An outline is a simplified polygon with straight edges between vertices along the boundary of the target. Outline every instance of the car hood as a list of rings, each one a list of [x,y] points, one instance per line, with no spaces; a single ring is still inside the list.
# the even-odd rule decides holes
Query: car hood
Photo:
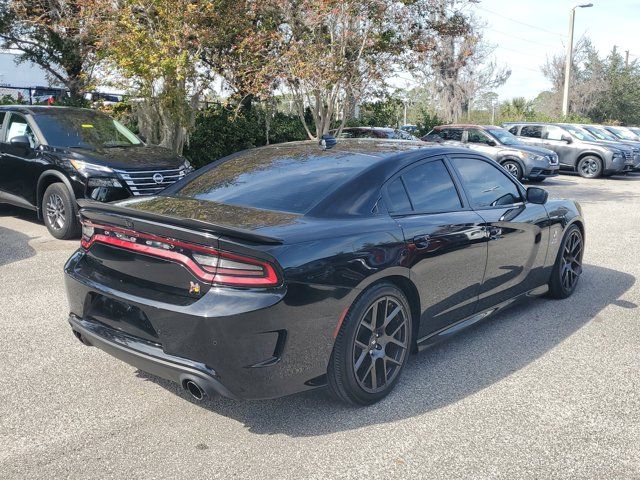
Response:
[[[606,146],[615,148],[621,150],[628,151],[632,151],[633,147],[630,145],[621,142],[608,140],[599,140],[598,143]]]
[[[583,144],[603,148],[606,150],[616,153],[620,153],[625,150],[628,150],[628,147],[621,145],[617,142],[609,141],[582,141]]]
[[[519,144],[521,145],[508,145],[500,144],[504,151],[505,150],[522,151],[538,155],[547,156],[553,156],[556,154],[552,150],[544,148],[525,145]]]
[[[170,150],[159,146],[150,146],[145,145],[141,146],[123,147],[95,149],[72,147],[74,148],[56,149],[61,150],[72,158],[85,161],[96,164],[118,169],[147,169],[151,168],[158,169],[166,169],[177,168],[184,163],[185,159],[176,154]]]

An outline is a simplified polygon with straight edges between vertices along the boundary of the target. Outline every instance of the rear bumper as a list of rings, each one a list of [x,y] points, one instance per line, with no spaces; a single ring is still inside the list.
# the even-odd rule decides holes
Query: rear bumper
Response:
[[[88,278],[82,266],[84,253],[80,250],[70,258],[65,267],[65,281],[72,329],[80,334],[90,343],[119,359],[149,373],[184,385],[185,380],[194,379],[209,395],[220,394],[230,398],[253,399],[274,398],[322,386],[333,344],[333,331],[346,302],[351,302],[350,290],[335,288],[316,288],[302,284],[290,283],[286,288],[254,289],[212,288],[199,299],[188,304],[168,303],[167,298],[155,296],[141,286],[137,292],[124,292],[118,282],[107,283],[105,278]],[[126,312],[138,312],[133,317]]]
[[[150,374],[157,376],[184,386],[188,380],[194,381],[211,397],[218,395],[230,398],[237,398],[220,382],[215,371],[204,364],[191,361],[187,359],[167,354],[158,346],[118,331],[95,322],[82,319],[72,314],[69,318],[69,322],[74,333],[81,336],[83,341],[104,351],[114,357]]]

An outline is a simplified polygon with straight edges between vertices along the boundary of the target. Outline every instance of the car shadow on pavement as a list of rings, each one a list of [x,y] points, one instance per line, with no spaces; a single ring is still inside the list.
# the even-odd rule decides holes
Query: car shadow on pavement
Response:
[[[410,418],[455,403],[504,379],[544,355],[592,320],[608,305],[613,304],[629,308],[638,308],[635,304],[619,298],[635,284],[635,277],[626,273],[586,264],[581,282],[572,298],[560,301],[542,298],[526,300],[469,329],[450,339],[412,356],[400,381],[393,392],[383,401],[368,407],[350,407],[332,399],[325,388],[268,401],[239,401],[217,398],[197,403],[201,407],[243,423],[249,431],[258,434],[282,434],[294,437],[316,436]],[[139,371],[139,377],[155,382],[188,400],[188,395],[177,385]],[[211,415],[211,427],[215,428],[216,417]]]
[[[15,262],[20,261],[33,256],[36,254],[35,250],[29,245],[29,241],[33,239],[26,234],[1,226],[0,227],[0,266],[6,265]]]

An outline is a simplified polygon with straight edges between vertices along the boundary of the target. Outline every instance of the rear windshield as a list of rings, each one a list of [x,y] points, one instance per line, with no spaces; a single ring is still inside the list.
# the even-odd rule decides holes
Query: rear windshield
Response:
[[[53,111],[45,113],[39,113],[35,116],[37,124],[49,145],[59,147],[97,148],[128,147],[143,144],[137,137],[119,122],[100,112],[82,109],[66,109],[62,111]]]
[[[202,174],[197,176],[177,190],[174,195],[208,201],[218,202],[232,205],[301,214],[308,212],[313,206],[342,184],[375,162],[377,157],[343,152],[325,153],[316,148],[317,153],[293,153],[291,149],[272,148],[245,151],[228,160],[213,165]]]

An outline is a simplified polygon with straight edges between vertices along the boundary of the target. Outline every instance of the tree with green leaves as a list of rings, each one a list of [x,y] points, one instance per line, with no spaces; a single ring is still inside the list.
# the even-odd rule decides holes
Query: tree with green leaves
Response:
[[[94,70],[99,59],[98,47],[104,19],[103,1],[97,0],[4,0],[0,5],[0,32],[1,48],[19,50],[18,61],[26,61],[35,63],[47,72],[53,84],[66,87],[70,94],[71,103],[83,103],[85,93],[93,86]]]

